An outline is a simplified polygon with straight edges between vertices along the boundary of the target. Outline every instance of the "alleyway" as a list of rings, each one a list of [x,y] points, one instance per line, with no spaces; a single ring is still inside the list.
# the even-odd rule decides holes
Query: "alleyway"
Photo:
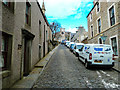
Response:
[[[45,69],[34,86],[32,87],[35,88],[119,88],[120,90],[120,86],[118,84],[118,72],[115,71],[111,69],[111,70],[93,69],[87,69],[85,68],[83,63],[81,63],[75,55],[69,51],[70,50],[63,45],[60,45],[51,58],[50,61]]]

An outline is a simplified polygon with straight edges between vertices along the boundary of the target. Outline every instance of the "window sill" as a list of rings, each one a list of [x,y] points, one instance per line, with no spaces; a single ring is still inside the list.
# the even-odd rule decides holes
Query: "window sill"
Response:
[[[10,76],[10,73],[12,73],[8,70],[4,70],[6,71],[0,71],[0,79],[3,78]]]

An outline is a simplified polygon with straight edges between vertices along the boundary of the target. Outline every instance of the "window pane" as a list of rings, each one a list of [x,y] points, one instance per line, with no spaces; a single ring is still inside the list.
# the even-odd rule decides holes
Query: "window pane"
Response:
[[[99,3],[97,3],[97,12],[99,12]]]
[[[114,53],[114,55],[118,55],[117,46],[117,44],[116,37],[115,37],[111,39],[113,51]]]
[[[4,59],[3,55],[0,55],[0,68],[4,67]]]
[[[3,36],[2,39],[2,50],[0,51],[4,51],[5,49],[5,41]]]
[[[112,9],[111,7],[109,11],[110,17],[110,22],[111,26],[115,24],[115,20],[114,11],[114,7],[112,7]]]
[[[100,34],[101,30],[101,20],[99,18],[98,23],[98,31]]]

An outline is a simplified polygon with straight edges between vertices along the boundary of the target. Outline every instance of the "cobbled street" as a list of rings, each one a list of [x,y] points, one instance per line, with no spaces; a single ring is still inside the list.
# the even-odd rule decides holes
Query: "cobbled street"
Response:
[[[109,90],[111,88],[116,88],[116,90],[120,90],[120,85],[118,83],[118,79],[119,73],[111,69],[107,69],[97,68],[86,69],[83,63],[79,60],[78,59],[68,48],[63,45],[60,45],[55,52],[51,58],[48,64],[43,72],[40,76],[39,78],[33,87],[34,88],[105,88]]]

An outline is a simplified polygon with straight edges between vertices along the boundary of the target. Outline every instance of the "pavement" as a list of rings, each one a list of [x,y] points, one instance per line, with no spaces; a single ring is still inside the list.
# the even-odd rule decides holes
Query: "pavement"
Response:
[[[120,58],[116,59],[115,60],[115,64],[113,68],[111,68],[118,72],[120,73]]]
[[[48,63],[51,57],[54,53],[56,49],[57,49],[59,45],[57,46],[50,52],[42,59],[36,64],[33,70],[32,70],[28,76],[24,77],[13,85],[10,89],[17,88],[26,88],[31,89],[37,80],[38,78],[42,73],[44,69]]]

